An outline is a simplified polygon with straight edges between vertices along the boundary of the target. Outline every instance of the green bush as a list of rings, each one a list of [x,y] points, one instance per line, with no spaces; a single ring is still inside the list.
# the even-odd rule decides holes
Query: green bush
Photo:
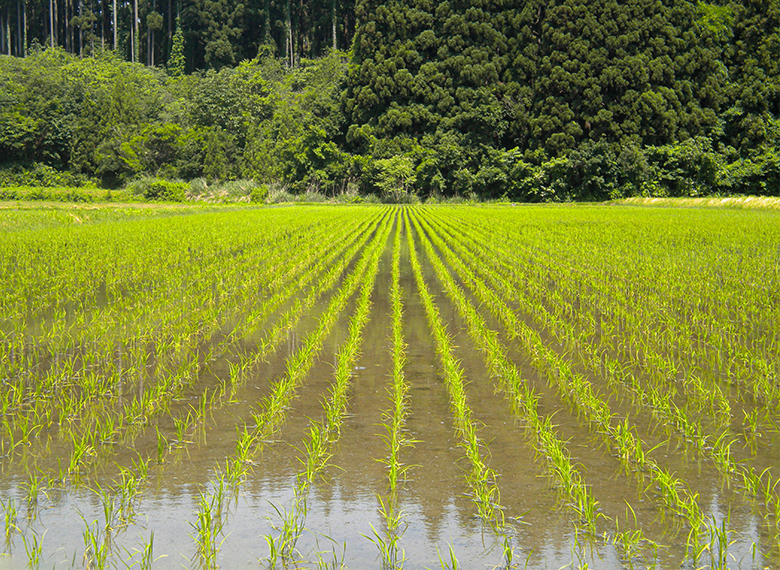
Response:
[[[186,198],[187,183],[171,181],[157,178],[144,177],[134,181],[128,186],[128,190],[134,195],[150,201],[160,201],[183,202]]]
[[[250,201],[253,203],[263,203],[269,195],[269,188],[267,185],[263,184],[253,188],[250,194]]]
[[[10,187],[0,188],[0,200],[41,201],[87,203],[110,201],[118,201],[122,202],[132,200],[132,196],[126,192],[113,192],[91,187],[83,187],[79,188],[69,187],[10,186]]]

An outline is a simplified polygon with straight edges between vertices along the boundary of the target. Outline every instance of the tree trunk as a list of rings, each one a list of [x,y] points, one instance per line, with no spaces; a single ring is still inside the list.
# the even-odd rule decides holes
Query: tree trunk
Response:
[[[83,44],[83,28],[84,24],[82,19],[82,23],[79,27],[79,32],[78,36],[79,42],[79,46],[78,50],[79,56],[82,56]],[[78,14],[80,18],[83,17],[83,5],[82,0],[79,0],[78,5]]]
[[[332,36],[332,44],[333,50],[337,50],[337,31],[336,16],[337,0],[332,0],[331,9]]]
[[[17,22],[16,55],[19,56],[23,56],[22,41],[23,36],[22,31],[22,15],[21,8],[22,0],[17,0]]]
[[[58,36],[59,38],[59,19],[58,4],[57,0],[54,0],[54,43],[59,46]]]
[[[174,30],[173,29],[173,20],[174,22],[173,13],[173,0],[169,0],[168,3],[169,12],[168,15],[168,20],[167,41],[166,41],[168,57],[170,57],[171,50]],[[163,56],[166,54],[164,49]]]
[[[72,0],[65,0],[66,35],[65,33],[65,48],[68,53],[73,53],[75,50],[73,42],[73,31],[72,27],[71,22],[73,15],[72,4]]]
[[[291,0],[286,0],[286,30],[287,34],[286,43],[286,48],[288,63],[289,67],[293,68],[293,39],[292,35],[291,14]]]
[[[6,51],[5,44],[5,37],[3,32],[4,28],[4,17],[2,13],[0,13],[0,54],[2,54]]]
[[[23,0],[23,50],[22,57],[26,57],[27,53],[28,45],[28,36],[27,21],[27,17],[26,0]]]
[[[135,62],[139,60],[140,50],[140,45],[138,44],[139,34],[139,19],[138,4],[138,0],[134,0],[134,48],[133,61]],[[138,50],[138,53],[135,51]]]
[[[113,16],[112,14],[113,20],[113,49],[116,50],[117,48],[117,0],[113,0]]]
[[[270,20],[271,15],[270,12],[270,0],[264,0],[264,18],[263,41],[266,45],[271,43]]]

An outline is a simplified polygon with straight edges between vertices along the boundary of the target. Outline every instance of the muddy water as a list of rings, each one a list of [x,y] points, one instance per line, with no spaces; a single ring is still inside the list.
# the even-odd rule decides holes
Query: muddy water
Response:
[[[613,569],[629,567],[610,540],[616,516],[625,522],[627,501],[635,509],[638,527],[663,546],[655,562],[659,568],[695,568],[684,556],[687,530],[678,518],[660,508],[648,483],[623,469],[601,440],[535,373],[518,347],[505,337],[510,357],[538,391],[540,412],[551,415],[604,514],[613,520],[600,519],[598,536],[585,536],[547,473],[544,458],[536,457],[523,424],[516,422],[504,397],[496,393],[481,354],[475,349],[464,325],[420,251],[427,281],[454,342],[468,385],[468,400],[480,429],[486,463],[498,473],[497,483],[507,523],[505,531],[517,567],[559,569],[563,567]],[[402,451],[401,460],[410,467],[397,495],[403,518],[399,545],[405,557],[404,569],[442,568],[451,548],[463,568],[501,568],[504,564],[503,539],[480,522],[467,482],[468,464],[458,441],[434,345],[404,247],[402,255],[402,278],[408,363],[404,371],[410,387],[407,433],[418,442]],[[353,370],[347,415],[328,467],[307,495],[305,520],[291,568],[346,567],[356,569],[382,569],[377,540],[386,531],[378,500],[387,492],[386,468],[379,460],[387,456],[382,415],[389,407],[388,392],[391,380],[390,299],[391,243],[381,258],[370,319],[363,336],[362,353]],[[140,566],[141,553],[153,534],[153,568],[200,567],[195,545],[197,500],[235,449],[236,429],[253,422],[251,411],[313,328],[330,295],[326,296],[289,334],[286,342],[237,393],[235,401],[210,412],[202,429],[190,435],[191,442],[168,450],[163,464],[150,463],[148,480],[142,483],[131,522],[111,532],[109,567]],[[308,422],[319,419],[333,379],[336,350],[346,338],[354,304],[350,302],[339,318],[307,378],[287,412],[286,422],[272,442],[268,442],[236,494],[227,493],[217,564],[223,568],[266,568],[270,552],[266,536],[278,537],[283,515],[290,510]],[[0,476],[0,498],[19,507],[15,524],[21,532],[11,531],[0,559],[0,569],[25,568],[36,535],[41,545],[40,568],[85,568],[84,531],[88,522],[94,532],[103,525],[104,514],[96,486],[107,488],[118,474],[117,464],[128,466],[137,452],[152,454],[156,444],[156,432],[147,428],[126,446],[100,453],[92,473],[79,485],[48,484],[35,503],[27,504],[25,460],[17,457]],[[672,442],[652,452],[655,460],[689,484],[704,513],[718,522],[728,518],[729,568],[779,568],[780,554],[771,548],[776,540],[761,505],[753,505],[689,450]],[[228,354],[179,401],[173,403],[173,416],[186,410],[191,397],[227,373]],[[48,474],[56,472],[57,460],[66,461],[70,448],[53,442],[36,466]],[[664,439],[647,416],[631,416],[644,440],[651,444]],[[631,406],[612,400],[617,413],[625,413]],[[712,567],[708,551],[695,567]],[[159,427],[169,434],[173,423],[163,418]],[[637,559],[633,567],[647,566]],[[753,543],[760,553],[753,558]]]

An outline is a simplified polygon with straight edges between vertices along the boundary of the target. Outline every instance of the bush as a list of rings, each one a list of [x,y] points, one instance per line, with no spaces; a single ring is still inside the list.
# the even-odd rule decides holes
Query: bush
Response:
[[[145,177],[132,182],[128,187],[133,195],[142,197],[147,200],[156,201],[163,201],[182,202],[186,200],[185,192],[188,187],[187,183],[170,181],[162,179]]]
[[[75,188],[71,187],[47,187],[25,186],[0,188],[0,200],[41,201],[87,203],[107,201],[127,201],[133,197],[123,192],[113,192],[90,187]]]
[[[83,174],[75,174],[67,171],[61,172],[48,165],[40,163],[36,163],[29,166],[13,165],[0,170],[0,186],[37,187],[79,187],[96,188],[96,182]]]
[[[263,203],[269,195],[269,188],[266,184],[262,184],[253,188],[250,194],[250,203]]]

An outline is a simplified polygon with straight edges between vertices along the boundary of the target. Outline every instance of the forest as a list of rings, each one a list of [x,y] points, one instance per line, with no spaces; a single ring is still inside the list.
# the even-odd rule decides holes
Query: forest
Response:
[[[216,185],[245,181],[293,193],[376,195],[394,201],[422,198],[472,197],[532,201],[604,200],[629,196],[776,195],[780,192],[780,157],[776,143],[780,129],[780,1],[692,2],[685,0],[479,0],[475,1],[277,0],[0,0],[0,186],[28,185],[125,187],[134,184]]]

